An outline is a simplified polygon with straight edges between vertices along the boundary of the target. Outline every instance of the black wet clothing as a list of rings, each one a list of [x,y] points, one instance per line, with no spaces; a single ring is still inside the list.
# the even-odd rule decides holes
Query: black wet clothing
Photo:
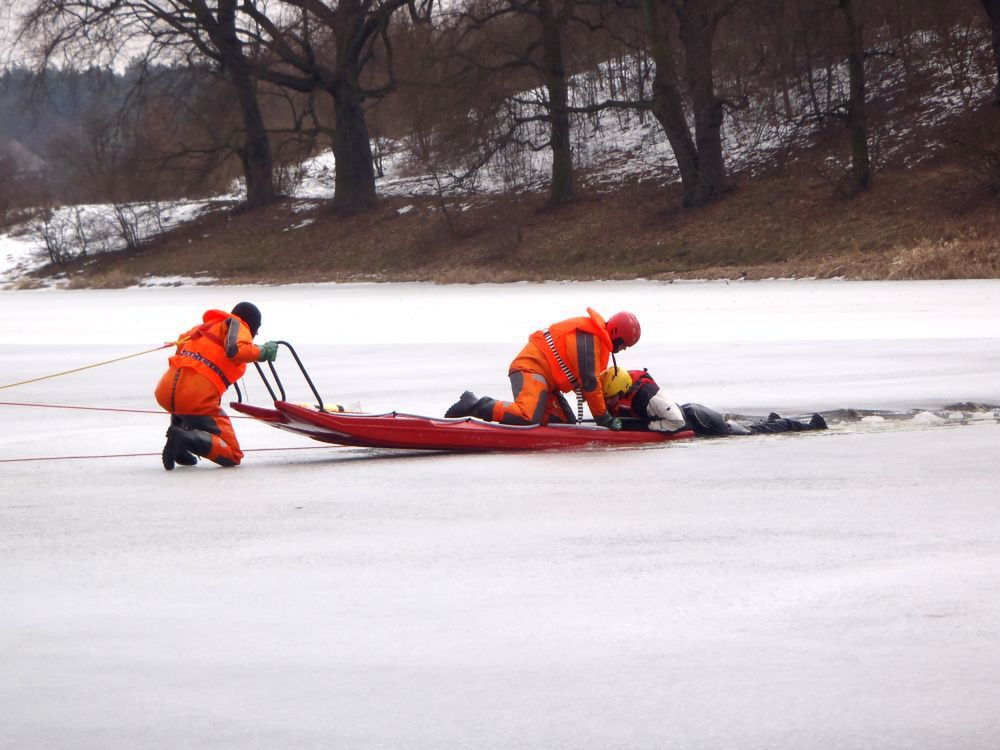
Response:
[[[689,428],[699,435],[712,436],[744,435],[792,432],[821,429],[826,429],[827,425],[821,415],[815,413],[809,423],[785,418],[773,413],[766,419],[746,421],[728,421],[719,413],[701,404],[689,403],[680,406]]]

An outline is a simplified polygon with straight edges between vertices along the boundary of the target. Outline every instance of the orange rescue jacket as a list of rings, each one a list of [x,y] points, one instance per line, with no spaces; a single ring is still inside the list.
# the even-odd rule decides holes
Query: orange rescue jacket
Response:
[[[191,329],[179,337],[176,352],[169,360],[170,365],[176,368],[192,368],[215,385],[221,396],[232,383],[240,379],[245,373],[246,363],[257,361],[261,351],[253,342],[251,333],[246,324],[236,316],[219,310],[209,310],[203,314],[203,324]]]
[[[613,345],[606,328],[606,322],[597,312],[587,307],[588,317],[577,317],[555,323],[530,335],[528,345],[515,362],[511,369],[517,369],[518,360],[540,359],[537,353],[541,353],[547,366],[546,376],[562,393],[580,389],[595,419],[601,417],[607,410],[598,375],[607,367]],[[559,363],[559,358],[569,371],[575,384]],[[551,338],[552,347],[546,336],[546,330]],[[553,345],[559,357],[553,352]],[[537,352],[529,352],[533,348]]]

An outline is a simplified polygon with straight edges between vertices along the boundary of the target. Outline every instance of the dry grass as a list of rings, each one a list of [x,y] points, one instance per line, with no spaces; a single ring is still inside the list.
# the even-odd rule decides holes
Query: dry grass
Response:
[[[215,213],[176,231],[145,249],[90,260],[87,266],[74,269],[73,285],[112,288],[152,275],[208,275],[226,283],[283,283],[316,281],[415,280],[461,283],[559,279],[836,277],[859,278],[939,278],[1000,277],[1000,199],[975,190],[967,174],[941,162],[916,169],[882,173],[872,191],[849,202],[835,196],[826,182],[807,176],[770,177],[739,183],[723,202],[697,210],[678,210],[676,189],[645,185],[626,186],[608,194],[585,194],[559,210],[541,210],[541,195],[481,201],[468,211],[443,214],[434,200],[387,198],[372,212],[350,216],[333,214],[322,203],[297,213],[288,202],[251,214]]]
[[[44,288],[46,285],[43,278],[32,276],[26,276],[18,279],[10,285],[13,290],[34,290]]]
[[[885,277],[892,279],[945,279],[968,278],[1000,278],[1000,249],[995,242],[977,239],[933,242],[924,241],[914,247],[903,249],[894,256]]]
[[[120,289],[136,285],[139,279],[135,275],[120,268],[111,268],[92,273],[80,273],[72,277],[65,286],[70,289],[81,289],[85,288],[98,289]]]

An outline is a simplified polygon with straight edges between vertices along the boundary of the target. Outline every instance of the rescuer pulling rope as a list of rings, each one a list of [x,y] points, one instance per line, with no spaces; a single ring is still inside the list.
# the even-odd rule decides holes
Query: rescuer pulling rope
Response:
[[[176,464],[195,465],[200,455],[222,466],[238,466],[243,456],[230,419],[221,408],[221,398],[228,387],[243,376],[248,362],[275,361],[279,344],[270,340],[259,347],[252,342],[261,325],[261,313],[253,303],[239,302],[229,314],[216,309],[204,312],[202,324],[194,327],[172,341],[151,349],[68,370],[0,386],[2,390],[79,372],[174,347],[176,351],[169,361],[170,365],[154,392],[159,405],[172,415],[162,456],[163,467],[171,471]],[[20,406],[50,406],[43,404],[10,404]],[[51,408],[75,408],[65,406]]]
[[[239,302],[229,314],[219,310],[208,310],[203,315],[203,323],[191,329],[178,338],[176,353],[169,358],[169,367],[160,380],[155,390],[156,401],[172,416],[162,454],[163,467],[172,471],[176,464],[188,466],[196,464],[200,455],[221,466],[237,466],[244,457],[230,419],[221,406],[221,398],[231,384],[242,378],[249,362],[275,361],[279,344],[271,340],[258,347],[253,341],[261,325],[261,311],[250,302]]]

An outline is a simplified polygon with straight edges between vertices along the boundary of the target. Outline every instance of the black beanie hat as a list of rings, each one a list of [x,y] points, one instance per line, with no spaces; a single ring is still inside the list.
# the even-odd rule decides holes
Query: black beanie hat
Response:
[[[232,310],[232,314],[237,316],[247,324],[253,336],[257,336],[261,323],[261,315],[260,311],[254,304],[245,301],[237,304]]]

